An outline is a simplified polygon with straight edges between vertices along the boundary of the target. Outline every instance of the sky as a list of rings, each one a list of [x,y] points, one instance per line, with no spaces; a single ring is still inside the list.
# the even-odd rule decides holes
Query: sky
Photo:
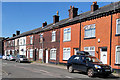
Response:
[[[46,20],[47,22],[47,24],[53,23],[53,15],[56,15],[56,12],[59,11],[60,20],[64,19],[69,17],[69,14],[68,9],[70,9],[70,6],[74,6],[74,7],[78,8],[78,14],[85,12],[90,11],[92,2],[3,2],[2,5],[2,36],[5,37],[11,37],[13,36],[11,35],[16,33],[16,30],[20,30],[20,34],[21,33],[31,30],[35,29],[42,26],[42,22],[43,24]],[[99,7],[101,7],[109,4],[112,2],[98,2]]]

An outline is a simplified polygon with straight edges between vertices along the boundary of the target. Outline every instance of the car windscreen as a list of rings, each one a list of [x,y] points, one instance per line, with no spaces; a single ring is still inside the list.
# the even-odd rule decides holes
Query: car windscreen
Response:
[[[20,58],[27,58],[23,55],[20,55]]]
[[[101,62],[98,58],[89,56],[90,57],[86,57],[86,59],[88,62],[97,63],[101,63]]]

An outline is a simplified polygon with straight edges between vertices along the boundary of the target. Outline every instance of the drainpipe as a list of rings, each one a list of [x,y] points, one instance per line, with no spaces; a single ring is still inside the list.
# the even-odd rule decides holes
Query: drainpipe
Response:
[[[81,51],[81,21],[80,23],[80,30],[79,41],[79,51]]]
[[[109,65],[111,65],[111,54],[112,42],[112,12],[111,15],[111,24],[110,37],[110,58],[109,56],[110,60]]]

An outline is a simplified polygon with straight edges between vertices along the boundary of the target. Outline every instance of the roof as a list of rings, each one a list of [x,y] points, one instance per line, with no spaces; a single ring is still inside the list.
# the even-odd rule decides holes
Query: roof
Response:
[[[101,7],[95,11],[91,12],[93,11],[90,11],[80,14],[72,19],[67,18],[60,21],[54,24],[55,23],[52,23],[42,28],[42,27],[29,31],[23,33],[17,36],[13,37],[12,37],[6,40],[13,39],[23,36],[30,35],[30,34],[42,32],[48,30],[59,28],[65,26],[66,24],[70,25],[70,23],[77,22],[79,22],[83,19],[98,15],[104,13],[106,13],[112,11],[119,10],[120,8],[120,1],[118,2],[112,3],[108,5]]]

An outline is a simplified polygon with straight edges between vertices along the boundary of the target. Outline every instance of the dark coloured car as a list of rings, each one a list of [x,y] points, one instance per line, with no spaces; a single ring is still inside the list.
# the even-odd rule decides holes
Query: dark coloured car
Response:
[[[67,68],[70,73],[74,72],[74,70],[83,71],[81,72],[86,72],[90,78],[91,77],[92,77],[97,74],[101,74],[107,77],[108,76],[114,71],[112,70],[111,66],[103,64],[101,61],[98,61],[100,60],[95,57],[88,54],[90,53],[84,51],[80,51],[76,53],[78,54],[76,55],[74,55],[69,58],[67,62]]]
[[[17,55],[16,58],[16,62],[20,62],[18,63],[25,62],[29,62],[29,60],[27,59],[25,55]]]

